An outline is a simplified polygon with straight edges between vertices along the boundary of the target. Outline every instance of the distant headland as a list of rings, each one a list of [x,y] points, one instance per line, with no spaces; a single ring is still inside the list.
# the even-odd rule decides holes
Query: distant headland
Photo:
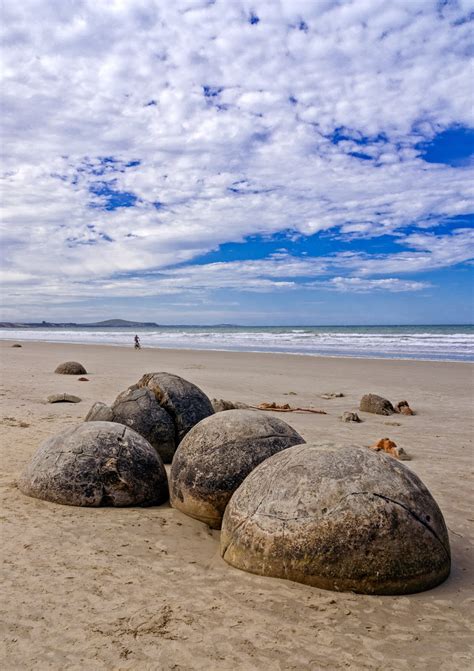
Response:
[[[157,328],[160,326],[154,322],[138,322],[119,319],[110,319],[102,321],[90,323],[76,323],[72,322],[62,323],[55,323],[46,321],[29,323],[9,322],[0,322],[0,328],[44,328],[87,327],[110,328]]]

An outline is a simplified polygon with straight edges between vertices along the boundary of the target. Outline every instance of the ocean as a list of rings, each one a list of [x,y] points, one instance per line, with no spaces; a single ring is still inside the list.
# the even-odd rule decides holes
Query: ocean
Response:
[[[126,345],[133,346],[133,336],[137,331],[143,347],[232,351],[278,352],[302,355],[371,358],[383,358],[446,361],[474,361],[474,325],[446,326],[302,326],[274,327],[220,326],[163,326],[136,330],[129,328],[96,328],[91,327],[0,329],[0,338],[21,341],[41,341],[89,344]]]

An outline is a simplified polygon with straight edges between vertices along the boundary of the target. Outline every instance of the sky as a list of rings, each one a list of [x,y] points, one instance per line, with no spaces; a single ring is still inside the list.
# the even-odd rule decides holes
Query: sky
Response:
[[[473,322],[474,122],[472,22],[474,18],[474,0],[65,0],[1,0],[2,63],[1,74],[1,320],[87,321],[114,318],[185,324],[404,324],[465,323]]]

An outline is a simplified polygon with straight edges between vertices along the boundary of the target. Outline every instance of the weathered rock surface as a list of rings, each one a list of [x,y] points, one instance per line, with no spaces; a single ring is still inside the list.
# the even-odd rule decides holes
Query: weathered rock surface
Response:
[[[212,398],[211,402],[214,412],[221,412],[226,410],[239,409],[245,409],[249,408],[249,405],[242,402],[236,402],[220,399]]]
[[[373,394],[368,394],[363,396],[360,402],[360,410],[366,412],[373,413],[381,415],[389,415],[394,414],[395,411],[390,401],[380,396]]]
[[[303,438],[290,426],[278,418],[247,410],[228,410],[214,415],[203,420],[188,433],[179,446],[173,458],[170,475],[170,492],[172,505],[186,514],[204,522],[213,528],[220,528],[223,513],[228,502],[233,493],[250,472],[260,463],[272,455],[293,445],[304,443]]]
[[[47,397],[47,403],[78,403],[82,400],[80,397],[67,393],[63,393],[61,394],[52,394]]]
[[[113,422],[113,412],[111,407],[101,402],[96,402],[90,409],[87,414],[84,421],[88,422],[93,421],[102,421]]]
[[[78,375],[82,375],[87,374],[86,369],[80,363],[72,361],[68,361],[61,364],[56,367],[55,373],[59,374]]]
[[[215,413],[214,412],[211,402],[201,389],[192,383],[176,375],[164,372],[146,374],[137,382],[137,387],[146,387],[152,391],[161,407],[170,415],[175,427],[175,441],[177,445],[192,427],[206,417]]]
[[[175,427],[172,419],[165,409],[161,407],[152,391],[147,388],[140,388],[132,386],[117,397],[111,407],[114,421],[131,427],[150,442],[165,463],[171,463],[176,447],[175,440]]]
[[[342,422],[354,422],[359,423],[362,421],[361,420],[357,414],[357,413],[345,411],[341,417]]]
[[[119,506],[160,504],[168,499],[167,476],[162,462],[153,447],[140,435],[123,425],[107,422],[90,422],[68,429],[50,438],[39,448],[19,480],[18,486],[23,493],[33,497],[67,505],[86,506]]]
[[[293,580],[326,589],[373,594],[404,594],[430,589],[445,580],[450,570],[450,550],[447,530],[442,514],[430,493],[418,477],[399,462],[383,454],[377,454],[363,447],[337,447],[333,445],[306,444],[289,448],[269,458],[254,469],[233,495],[224,514],[221,536],[221,554],[229,564],[254,573]]]
[[[143,376],[137,384],[131,386],[117,397],[110,407],[102,403],[94,403],[84,421],[112,421],[131,427],[151,443],[165,463],[170,463],[181,439],[195,423],[214,413],[211,403],[205,394],[195,385],[175,375],[164,373],[151,373]]]

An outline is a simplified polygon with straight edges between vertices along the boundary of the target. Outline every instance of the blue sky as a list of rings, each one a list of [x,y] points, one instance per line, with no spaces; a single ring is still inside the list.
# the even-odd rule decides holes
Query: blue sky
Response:
[[[105,4],[84,0],[73,2],[3,1],[1,218],[3,259],[1,275],[3,320],[90,320],[117,317],[169,323],[330,324],[466,323],[473,320],[474,126],[472,84],[472,27],[474,0],[205,0],[114,0]]]

